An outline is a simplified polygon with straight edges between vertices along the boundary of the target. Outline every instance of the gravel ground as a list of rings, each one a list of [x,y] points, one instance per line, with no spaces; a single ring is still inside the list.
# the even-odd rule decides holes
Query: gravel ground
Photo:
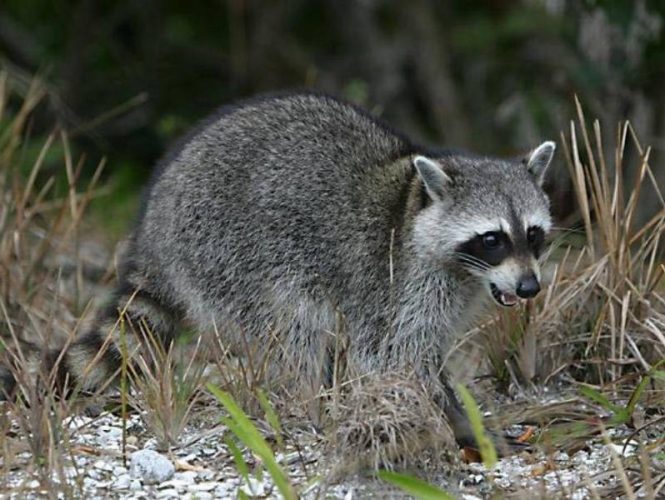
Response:
[[[123,420],[114,414],[105,414],[95,418],[79,416],[68,419],[63,427],[69,432],[71,455],[62,468],[73,497],[94,498],[187,498],[191,499],[236,498],[240,489],[250,497],[263,498],[279,497],[268,474],[250,476],[248,482],[239,475],[225,441],[228,435],[224,426],[211,422],[198,428],[188,427],[182,435],[182,445],[168,453],[158,451],[156,441],[145,428],[140,415],[130,415],[126,422],[125,460],[123,456]],[[523,453],[504,458],[490,471],[480,463],[456,464],[452,473],[429,476],[429,480],[464,499],[487,498],[499,492],[521,496],[530,490],[535,498],[556,496],[578,499],[590,497],[592,492],[603,491],[618,485],[619,478],[613,472],[613,455],[634,456],[638,449],[636,442],[624,442],[621,434],[629,435],[627,429],[612,432],[615,443],[608,445],[593,441],[571,455],[562,451],[546,457],[543,453]],[[400,497],[399,493],[374,479],[359,476],[328,486],[319,478],[326,475],[322,436],[308,430],[291,435],[284,452],[276,454],[276,458],[306,498],[333,498]],[[40,489],[40,482],[29,471],[33,460],[29,451],[23,451],[13,458],[14,469],[4,477],[4,498],[37,498],[48,496],[49,492]],[[249,453],[245,453],[245,460],[252,467],[258,463]],[[665,470],[665,463],[654,463],[654,473]],[[65,479],[54,471],[54,482],[59,483]]]

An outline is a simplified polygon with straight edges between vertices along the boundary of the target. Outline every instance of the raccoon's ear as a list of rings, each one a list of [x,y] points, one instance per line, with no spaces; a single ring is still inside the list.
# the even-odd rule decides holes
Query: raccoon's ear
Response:
[[[440,163],[424,156],[418,155],[413,160],[413,164],[424,184],[427,192],[433,200],[442,200],[444,197],[446,186],[452,182],[450,177],[445,173],[443,168]]]
[[[534,177],[538,183],[538,184],[542,186],[546,171],[551,162],[557,145],[552,141],[546,141],[530,152],[524,160],[524,162],[528,170]]]

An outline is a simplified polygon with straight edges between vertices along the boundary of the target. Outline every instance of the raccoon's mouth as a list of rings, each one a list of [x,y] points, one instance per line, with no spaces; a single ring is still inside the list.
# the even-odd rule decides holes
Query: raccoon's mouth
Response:
[[[491,294],[495,301],[502,306],[507,307],[511,307],[515,305],[518,301],[518,297],[516,295],[500,291],[498,287],[494,283],[490,283],[490,288]]]

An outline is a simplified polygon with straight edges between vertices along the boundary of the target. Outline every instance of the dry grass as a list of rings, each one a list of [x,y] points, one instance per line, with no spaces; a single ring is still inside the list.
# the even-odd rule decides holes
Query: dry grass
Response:
[[[422,470],[428,463],[432,467],[443,464],[440,450],[453,448],[454,439],[451,431],[440,412],[428,396],[426,390],[412,377],[395,375],[387,377],[368,376],[351,384],[344,389],[344,393],[335,407],[333,418],[337,423],[331,445],[333,454],[337,454],[340,469],[336,471],[336,475],[362,470],[379,470],[383,468],[402,468],[415,466]]]
[[[26,148],[31,126],[30,118],[45,93],[37,79],[20,97],[16,95],[6,74],[0,73],[0,225],[0,336],[5,346],[2,353],[3,364],[11,369],[17,381],[17,402],[5,403],[2,434],[3,458],[0,468],[1,482],[7,484],[7,476],[14,467],[26,468],[39,483],[41,489],[72,496],[77,489],[77,483],[67,478],[64,468],[70,457],[68,434],[61,423],[73,411],[69,402],[54,398],[55,374],[41,371],[41,358],[34,355],[32,346],[66,342],[75,335],[84,297],[89,291],[82,285],[86,262],[77,252],[78,227],[92,196],[102,168],[100,164],[86,189],[81,192],[74,189],[83,168],[83,160],[74,164],[65,132],[55,131],[42,140],[37,157],[30,164]],[[58,189],[56,178],[43,172],[46,158],[57,142],[64,154],[65,187]],[[69,256],[67,266],[58,261],[58,256]],[[29,451],[29,459],[20,454]]]
[[[589,128],[581,108],[568,134],[562,137],[565,155],[579,200],[580,230],[565,230],[556,238],[550,286],[535,303],[518,310],[505,311],[464,340],[482,344],[490,371],[503,387],[521,393],[520,389],[539,388],[546,384],[575,390],[571,398],[551,404],[531,398],[527,404],[503,407],[498,420],[537,424],[542,447],[572,451],[613,436],[609,431],[620,428],[640,440],[640,453],[629,457],[616,456],[610,473],[618,478],[614,491],[600,492],[633,496],[643,491],[654,498],[665,490],[665,472],[652,465],[665,454],[665,441],[652,433],[665,420],[665,381],[660,375],[665,357],[665,300],[662,286],[664,269],[659,252],[665,221],[665,204],[651,172],[649,148],[642,147],[628,123],[618,126],[612,159],[608,162],[597,121]],[[21,95],[17,94],[4,73],[0,77],[0,336],[7,345],[2,355],[15,374],[21,399],[5,404],[0,426],[3,453],[0,465],[0,491],[9,489],[9,476],[18,468],[39,481],[39,489],[68,497],[84,495],[81,476],[68,477],[66,469],[74,454],[65,420],[80,410],[72,401],[53,398],[54,374],[39,371],[39,361],[21,349],[29,344],[50,345],[71,341],[80,329],[93,295],[100,295],[87,278],[94,273],[94,282],[106,283],[113,274],[112,265],[92,273],[83,251],[83,214],[96,193],[101,164],[85,187],[80,188],[85,159],[73,160],[65,132],[56,131],[40,140],[31,136],[30,118],[44,93],[37,81]],[[439,453],[451,441],[449,429],[417,383],[396,376],[379,380],[370,378],[336,387],[329,399],[331,438],[335,447],[338,477],[358,468],[376,468],[383,465],[440,464],[449,458]],[[208,353],[197,348],[182,360],[178,350],[148,349],[135,366],[123,366],[126,378],[134,378],[135,393],[125,388],[120,392],[123,415],[135,408],[143,417],[147,427],[165,449],[178,446],[180,435],[194,417],[220,412],[209,400],[200,404],[201,389],[206,380],[202,364],[192,361],[206,354],[213,358],[219,382],[244,406],[260,407],[256,401],[257,383],[265,377],[265,366],[229,354],[217,334]],[[635,213],[646,183],[653,183],[663,208],[643,227],[635,227]],[[285,436],[290,428],[302,428],[302,415],[287,415],[290,405],[280,400],[273,405],[282,411]],[[625,179],[627,158],[637,158],[636,178]],[[43,167],[57,150],[60,171],[46,172]],[[30,158],[25,144],[41,141],[37,157]],[[21,485],[11,484],[12,491],[21,491]],[[617,408],[631,409],[623,415]]]
[[[180,437],[185,429],[192,411],[200,401],[207,378],[205,374],[206,365],[205,360],[199,353],[201,342],[197,341],[192,351],[171,346],[166,350],[157,342],[153,342],[150,349],[136,357],[136,368],[130,368],[129,378],[132,386],[135,390],[130,392],[126,386],[121,389],[121,394],[129,394],[129,403],[135,409],[139,410],[147,427],[155,437],[160,450],[168,450],[180,443]]]

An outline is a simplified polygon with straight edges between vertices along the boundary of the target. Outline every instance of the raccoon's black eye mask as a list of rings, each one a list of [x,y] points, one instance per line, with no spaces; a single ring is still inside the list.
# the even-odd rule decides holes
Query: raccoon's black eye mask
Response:
[[[537,226],[530,226],[527,231],[527,242],[531,250],[537,259],[540,255],[545,237],[544,231],[541,227]]]
[[[491,231],[476,236],[464,243],[458,248],[458,252],[471,256],[485,263],[490,266],[497,266],[513,252],[513,246],[507,234],[502,231]]]

